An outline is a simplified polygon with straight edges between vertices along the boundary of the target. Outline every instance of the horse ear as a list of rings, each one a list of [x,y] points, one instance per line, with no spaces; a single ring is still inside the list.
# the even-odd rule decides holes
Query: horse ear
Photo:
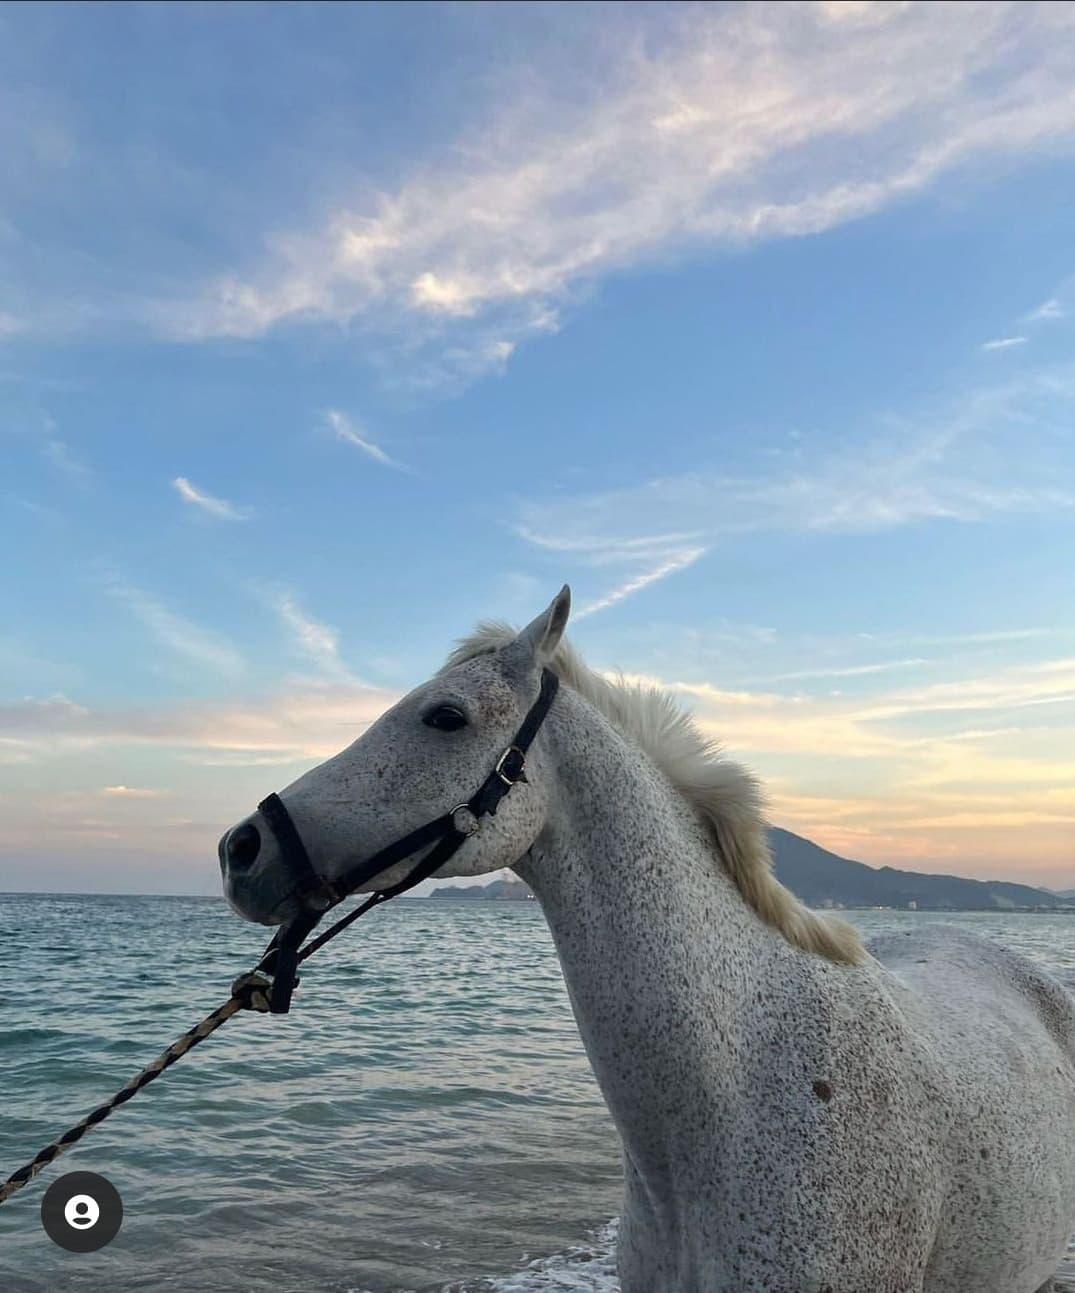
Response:
[[[565,584],[547,609],[522,630],[508,649],[514,654],[525,657],[540,667],[547,664],[557,648],[569,618],[571,603],[571,594],[569,586]]]

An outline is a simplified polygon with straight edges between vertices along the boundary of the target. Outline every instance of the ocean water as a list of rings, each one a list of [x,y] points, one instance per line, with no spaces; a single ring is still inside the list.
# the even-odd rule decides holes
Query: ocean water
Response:
[[[618,1144],[577,1035],[550,937],[537,905],[406,899],[373,913],[314,958],[287,1018],[241,1013],[0,1209],[0,1286],[8,1293],[131,1293],[148,1288],[198,1293],[531,1293],[549,1290],[614,1293],[614,1226],[622,1186]],[[258,959],[264,932],[238,922],[222,901],[209,899],[0,895],[0,1180],[103,1099],[226,996],[232,978]],[[40,1197],[51,1179],[76,1169],[108,1176],[124,1198],[124,1224],[114,1243],[96,1254],[68,1254],[48,1241],[39,1224]],[[1075,990],[1075,916],[967,915],[947,917],[1035,957]],[[849,913],[868,933],[940,918],[925,913]]]

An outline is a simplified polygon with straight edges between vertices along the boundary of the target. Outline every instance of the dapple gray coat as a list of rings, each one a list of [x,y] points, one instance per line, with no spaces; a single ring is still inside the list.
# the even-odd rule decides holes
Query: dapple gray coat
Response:
[[[1075,1007],[1060,986],[1027,960],[980,938],[937,926],[877,939],[864,949],[850,926],[804,909],[772,876],[758,791],[752,778],[701,737],[666,695],[605,681],[588,670],[560,639],[570,609],[567,589],[520,635],[490,624],[463,643],[440,673],[404,698],[352,745],[281,792],[317,868],[330,878],[473,793],[537,694],[541,667],[552,666],[564,683],[531,752],[526,778],[454,857],[444,875],[476,875],[510,865],[534,888],[552,930],[582,1038],[623,1143],[626,1189],[618,1253],[623,1293],[1033,1293],[1048,1286],[1075,1220]],[[287,918],[292,900],[273,840],[264,830],[259,854],[242,869],[225,867],[225,892],[243,916],[269,924]],[[449,733],[428,725],[431,713],[446,704],[465,716],[465,727]],[[407,874],[402,864],[376,882],[381,887]]]

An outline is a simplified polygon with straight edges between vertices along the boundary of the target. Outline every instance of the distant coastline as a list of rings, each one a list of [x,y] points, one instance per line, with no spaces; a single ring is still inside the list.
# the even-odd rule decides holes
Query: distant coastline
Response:
[[[485,901],[533,901],[535,897],[530,888],[518,880],[498,879],[482,885],[462,886],[443,886],[433,890],[429,897],[441,899],[457,899]]]
[[[1075,890],[1058,892],[1014,882],[973,880],[962,877],[905,871],[889,867],[875,867],[838,856],[789,831],[773,828],[769,834],[777,878],[812,908],[839,910],[981,911],[1034,914],[1075,912]],[[430,894],[432,898],[474,901],[534,901],[534,896],[526,885],[515,879],[497,879],[481,886],[440,885]]]
[[[776,876],[810,908],[838,910],[915,910],[932,912],[1075,913],[1075,888],[1054,890],[1008,881],[979,880],[875,866],[837,856],[805,838],[780,828],[771,828],[769,835]],[[0,898],[81,898],[103,901],[118,899],[188,901],[222,904],[226,901],[221,893],[156,893],[144,891],[110,892],[0,889]],[[475,885],[441,884],[425,897],[441,900],[534,902],[534,896],[523,882],[510,877]]]

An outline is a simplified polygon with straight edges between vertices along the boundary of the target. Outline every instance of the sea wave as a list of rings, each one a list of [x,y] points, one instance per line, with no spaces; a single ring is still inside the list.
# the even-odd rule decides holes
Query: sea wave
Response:
[[[503,1277],[475,1284],[445,1286],[440,1293],[617,1293],[620,1287],[616,1270],[615,1253],[618,1223],[615,1219],[595,1232],[591,1243],[548,1257],[530,1261],[524,1269]]]
[[[423,1293],[619,1293],[620,1285],[616,1270],[615,1252],[618,1234],[618,1218],[593,1232],[591,1243],[528,1262],[524,1268],[499,1278],[438,1286]],[[1075,1293],[1075,1236],[1074,1234],[1050,1293]],[[347,1293],[370,1293],[370,1290],[350,1289]]]
[[[619,1293],[620,1286],[616,1270],[615,1253],[619,1219],[614,1220],[594,1231],[590,1242],[549,1256],[529,1261],[522,1269],[497,1278],[439,1284],[420,1293]],[[346,1293],[372,1293],[368,1289],[351,1288]]]

